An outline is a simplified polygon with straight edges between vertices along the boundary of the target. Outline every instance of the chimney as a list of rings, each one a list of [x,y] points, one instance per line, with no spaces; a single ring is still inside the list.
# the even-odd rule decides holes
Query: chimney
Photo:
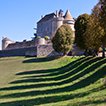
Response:
[[[56,17],[58,17],[58,11],[56,9]]]
[[[41,15],[41,20],[43,17],[43,15]]]

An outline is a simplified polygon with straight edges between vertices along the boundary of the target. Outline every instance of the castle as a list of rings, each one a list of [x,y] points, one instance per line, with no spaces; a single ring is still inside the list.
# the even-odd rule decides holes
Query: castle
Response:
[[[46,15],[40,19],[37,23],[37,28],[36,35],[42,37],[37,39],[33,38],[35,39],[28,41],[24,40],[21,42],[17,42],[13,41],[6,37],[2,39],[2,51],[0,51],[0,55],[1,57],[4,56],[5,52],[7,54],[6,56],[18,56],[22,55],[26,56],[24,55],[39,56],[49,56],[50,53],[54,55],[56,54],[53,49],[52,47],[52,43],[51,43],[49,39],[49,41],[44,39],[45,36],[49,36],[51,40],[54,35],[55,35],[56,31],[60,26],[64,24],[68,24],[71,28],[73,32],[75,31],[74,26],[75,21],[74,20],[69,10],[67,10],[65,14],[64,14],[62,10],[58,11],[60,12],[56,11],[55,13],[51,13]]]
[[[56,31],[61,25],[66,24],[70,25],[71,28],[74,32],[74,22],[75,22],[69,10],[66,11],[65,15],[64,15],[62,10],[58,11],[60,12],[56,11],[56,13],[54,13],[48,14],[41,18],[41,20],[37,22],[37,35],[42,37],[46,36],[50,36],[52,38],[54,35]]]

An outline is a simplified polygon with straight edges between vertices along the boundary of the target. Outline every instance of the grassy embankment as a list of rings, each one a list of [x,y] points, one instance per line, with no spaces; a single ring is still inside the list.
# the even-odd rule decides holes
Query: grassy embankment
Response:
[[[12,57],[10,58],[0,58],[0,106],[39,106],[37,105],[44,106],[95,106],[106,106],[106,58],[103,59],[98,57],[73,57],[75,58],[67,57],[63,57],[58,59],[48,58],[32,58],[16,57]]]

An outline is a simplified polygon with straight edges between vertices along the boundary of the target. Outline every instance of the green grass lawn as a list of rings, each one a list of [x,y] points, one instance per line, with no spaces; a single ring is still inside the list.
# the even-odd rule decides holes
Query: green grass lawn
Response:
[[[7,58],[0,58],[0,106],[106,106],[106,58],[94,57],[64,57],[56,59],[52,58],[34,58],[14,57],[9,57]]]

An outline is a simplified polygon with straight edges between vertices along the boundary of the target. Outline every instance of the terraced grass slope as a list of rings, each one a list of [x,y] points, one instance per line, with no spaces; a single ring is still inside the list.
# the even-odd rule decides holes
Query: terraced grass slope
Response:
[[[12,57],[10,58],[0,58],[0,106],[52,106],[106,106],[106,58],[103,59],[99,57],[63,57],[58,59],[50,58],[32,58],[16,57]]]

